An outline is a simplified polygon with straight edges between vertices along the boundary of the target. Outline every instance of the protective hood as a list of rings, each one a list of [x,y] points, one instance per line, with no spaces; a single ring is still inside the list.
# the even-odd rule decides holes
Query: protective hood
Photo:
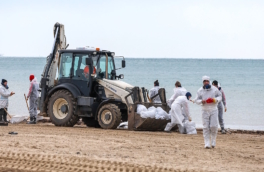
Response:
[[[132,88],[130,87],[135,87],[125,82],[118,80],[112,80],[104,79],[102,80],[113,85],[119,87],[123,89],[125,89],[129,87]]]
[[[203,76],[202,79],[202,81],[206,80],[210,81],[210,77],[208,76]]]

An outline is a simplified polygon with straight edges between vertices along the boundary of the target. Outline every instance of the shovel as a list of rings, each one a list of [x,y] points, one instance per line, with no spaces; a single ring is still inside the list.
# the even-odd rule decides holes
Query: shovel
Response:
[[[10,119],[12,118],[12,114],[11,116],[5,108],[4,109]]]
[[[29,108],[27,100],[25,93],[24,95],[25,99],[28,110],[29,112]],[[27,118],[27,119],[28,120],[30,117]]]

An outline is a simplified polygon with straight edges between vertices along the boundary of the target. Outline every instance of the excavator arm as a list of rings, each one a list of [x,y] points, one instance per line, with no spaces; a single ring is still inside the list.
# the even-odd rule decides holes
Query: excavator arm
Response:
[[[69,46],[67,45],[66,47],[66,38],[64,30],[64,25],[59,23],[55,23],[53,31],[54,35],[54,41],[50,55],[47,57],[47,61],[43,71],[40,85],[41,91],[41,95],[40,99],[39,106],[41,113],[45,112],[45,110],[44,103],[46,99],[46,95],[49,88],[53,87],[55,82],[56,73],[58,69],[59,58],[59,54],[58,50],[65,49]]]

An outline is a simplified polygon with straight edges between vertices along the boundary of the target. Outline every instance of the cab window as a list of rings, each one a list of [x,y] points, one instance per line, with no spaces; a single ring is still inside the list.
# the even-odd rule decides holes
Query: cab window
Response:
[[[113,57],[109,56],[108,57],[108,70],[106,71],[106,57],[105,55],[101,55],[100,59],[97,66],[98,66],[98,74],[97,74],[100,78],[104,78],[109,79],[114,77],[111,76],[112,70],[114,70],[114,62]],[[106,72],[108,73],[108,78],[106,78]]]
[[[84,54],[75,54],[74,57],[73,71],[73,75],[72,79],[80,80],[84,80],[88,81],[89,79],[90,74],[89,71],[89,66],[86,65],[86,59],[90,57],[89,56]]]
[[[61,57],[59,69],[59,79],[62,78],[70,78],[71,76],[72,62],[73,60],[72,53],[65,53],[61,55]]]

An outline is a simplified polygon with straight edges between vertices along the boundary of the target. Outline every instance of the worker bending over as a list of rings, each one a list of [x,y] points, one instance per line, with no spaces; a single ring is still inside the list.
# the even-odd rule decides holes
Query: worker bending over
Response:
[[[188,92],[184,95],[186,96],[178,96],[173,102],[171,106],[171,113],[170,111],[171,118],[171,122],[167,124],[164,130],[166,132],[170,132],[171,129],[177,124],[183,126],[181,118],[182,113],[184,112],[184,113],[188,118],[189,122],[190,121],[192,120],[190,116],[189,106],[188,105],[188,101],[191,101],[191,93]]]
[[[218,129],[218,113],[217,104],[222,101],[222,96],[220,91],[215,87],[210,86],[210,78],[207,76],[203,76],[202,79],[203,83],[203,87],[202,87],[197,91],[197,95],[195,99],[194,98],[194,103],[196,103],[200,105],[202,105],[202,111],[203,129],[203,133],[205,145],[205,148],[209,149],[210,147],[214,148],[216,145],[216,140]]]
[[[212,85],[216,87],[221,93],[222,95],[222,99],[223,105],[222,104],[220,101],[217,106],[218,110],[218,116],[219,124],[221,128],[221,132],[222,134],[226,134],[226,132],[224,128],[223,110],[223,107],[224,104],[225,112],[227,111],[226,102],[226,100],[225,95],[223,90],[218,82],[219,81],[214,80],[212,83]]]
[[[159,87],[159,83],[157,79],[154,83],[154,89],[153,87],[150,91],[150,99],[151,99],[153,103],[161,103],[160,96],[158,95]]]
[[[29,98],[29,105],[30,103],[29,108],[30,118],[30,122],[26,123],[29,124],[36,124],[37,112],[38,100],[38,96],[39,82],[38,84],[37,79],[34,75],[30,75],[29,80],[30,80],[30,84],[29,91],[27,97],[27,101]]]
[[[174,93],[168,101],[167,99],[167,103],[170,107],[171,105],[177,97],[181,96],[185,96],[187,92],[187,90],[183,87],[182,87],[180,82],[178,81],[176,81],[174,91],[173,89]],[[182,114],[184,118],[183,121],[187,121],[188,120],[188,116],[186,115],[185,114],[183,110]]]

